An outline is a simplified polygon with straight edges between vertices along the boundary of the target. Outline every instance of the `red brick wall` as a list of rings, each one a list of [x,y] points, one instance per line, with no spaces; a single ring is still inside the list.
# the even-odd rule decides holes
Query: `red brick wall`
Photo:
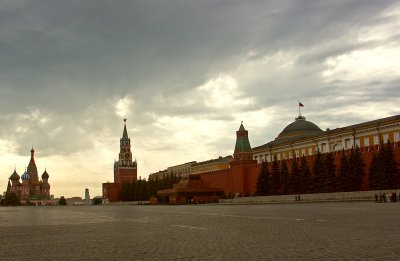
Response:
[[[129,168],[116,168],[115,171],[115,178],[114,182],[117,183],[122,183],[136,181],[137,179],[137,169]]]
[[[120,184],[118,183],[104,183],[102,184],[103,194],[103,199],[108,199],[110,203],[111,202],[117,202],[119,199]]]
[[[229,169],[205,173],[200,174],[202,179],[210,184],[210,187],[221,188],[228,197],[229,194],[234,195],[239,192],[242,196],[253,195],[256,191],[256,185],[259,173],[260,173],[260,164],[254,164],[248,165],[237,163],[232,163]],[[365,170],[365,174],[362,186],[362,190],[368,190],[368,170],[372,160],[374,151],[380,150],[378,145],[373,146],[367,147],[361,149],[363,160],[366,165]],[[400,163],[400,142],[397,142],[394,146],[394,152],[397,162]],[[334,160],[337,168],[339,168],[341,152],[334,152]],[[311,170],[314,158],[313,156],[308,156],[307,159],[310,170]],[[290,170],[291,164],[290,160],[287,161],[289,170]],[[271,169],[272,163],[268,163]],[[349,153],[350,149],[344,152]]]

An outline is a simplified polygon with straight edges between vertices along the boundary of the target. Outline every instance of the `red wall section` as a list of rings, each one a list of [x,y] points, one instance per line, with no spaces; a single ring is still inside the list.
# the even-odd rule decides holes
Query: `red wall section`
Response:
[[[119,197],[120,185],[119,183],[103,183],[102,190],[103,188],[103,199],[107,199],[108,198],[110,202],[114,202],[118,201]]]
[[[256,192],[256,185],[261,166],[260,164],[253,164],[247,165],[243,163],[234,162],[230,164],[230,169],[209,172],[200,174],[202,179],[210,184],[211,187],[220,188],[223,190],[226,196],[238,193],[243,196],[252,195]],[[379,151],[379,145],[375,145],[373,146],[365,147],[360,149],[365,165],[365,174],[362,186],[362,190],[368,190],[368,170],[372,160],[374,152]],[[400,142],[394,143],[394,150],[395,158],[399,164],[400,162]],[[338,170],[340,163],[341,151],[333,152],[336,167]],[[308,165],[311,171],[314,158],[313,156],[308,156],[307,159]],[[287,161],[289,170],[290,170],[292,159]],[[351,150],[346,150],[345,153],[349,154]],[[273,163],[269,163],[270,169]],[[297,159],[300,163],[300,159]]]

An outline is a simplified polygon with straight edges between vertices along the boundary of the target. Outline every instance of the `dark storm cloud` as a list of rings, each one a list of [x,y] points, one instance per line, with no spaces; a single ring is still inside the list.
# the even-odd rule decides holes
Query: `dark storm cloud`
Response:
[[[257,74],[252,81],[239,81],[239,89],[245,90],[241,97],[249,97],[254,102],[247,106],[237,107],[241,111],[249,111],[274,106],[290,106],[300,98],[335,97],[338,89],[345,88],[339,82],[329,87],[323,86],[319,79],[325,59],[357,49],[380,44],[375,42],[357,43],[354,39],[354,34],[372,25],[390,23],[381,13],[390,9],[393,1],[174,1],[53,1],[11,1],[0,3],[0,108],[4,114],[16,115],[20,113],[29,113],[29,108],[38,108],[42,111],[51,111],[62,123],[55,119],[50,127],[55,129],[64,125],[65,136],[78,137],[76,130],[89,116],[86,112],[90,104],[98,104],[99,109],[105,100],[128,95],[135,101],[132,107],[136,123],[151,127],[151,123],[159,116],[178,115],[232,121],[234,112],[207,106],[199,97],[194,103],[183,105],[176,97],[183,92],[193,90],[217,74],[235,71],[241,62],[264,57],[280,51],[298,54],[294,61],[296,72],[289,76],[284,74],[268,75],[270,71],[265,71],[266,79]],[[94,111],[96,121],[103,123],[98,132],[108,129],[103,126],[115,122],[111,104],[106,104],[107,113],[100,115]],[[381,83],[379,95],[382,100],[397,88]],[[255,51],[255,56],[244,58],[249,51]],[[364,87],[365,92],[374,92],[374,87]],[[37,125],[30,125],[34,133],[40,129]],[[160,102],[154,97],[162,97],[166,103]],[[335,106],[344,105],[336,101]],[[117,126],[111,129],[117,131]]]

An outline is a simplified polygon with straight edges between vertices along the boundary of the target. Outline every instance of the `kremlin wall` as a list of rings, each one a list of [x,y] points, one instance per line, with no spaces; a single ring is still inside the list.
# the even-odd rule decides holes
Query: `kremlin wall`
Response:
[[[293,159],[299,162],[302,155],[306,158],[310,167],[317,152],[324,153],[332,152],[336,168],[339,164],[342,152],[348,154],[352,148],[359,147],[365,166],[365,174],[362,181],[362,190],[368,190],[368,170],[374,154],[379,150],[382,143],[392,142],[395,160],[400,164],[400,115],[370,121],[341,128],[322,130],[315,124],[309,121],[299,113],[295,120],[283,129],[274,140],[262,145],[252,148],[249,141],[248,132],[242,123],[236,133],[236,141],[233,156],[221,157],[203,162],[194,161],[174,166],[170,166],[166,170],[155,173],[149,175],[149,179],[162,178],[167,174],[172,173],[182,178],[180,184],[176,184],[172,189],[157,192],[159,201],[161,196],[168,199],[169,203],[183,203],[202,194],[201,200],[207,203],[207,197],[204,196],[205,191],[213,191],[214,197],[217,190],[228,196],[238,195],[245,196],[251,196],[255,194],[257,180],[260,173],[262,162],[267,162],[270,168],[275,157],[279,163],[285,159],[289,168]],[[118,200],[118,195],[123,176],[123,181],[133,181],[137,179],[137,163],[132,161],[132,156],[129,137],[128,137],[125,124],[122,139],[121,137],[119,160],[114,165],[114,183],[103,183],[103,200],[113,202]],[[211,193],[208,198],[211,202]]]

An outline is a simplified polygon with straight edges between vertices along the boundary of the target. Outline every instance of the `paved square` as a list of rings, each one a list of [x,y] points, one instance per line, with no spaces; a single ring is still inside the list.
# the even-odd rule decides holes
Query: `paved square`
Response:
[[[22,207],[0,208],[0,260],[400,260],[400,203],[377,204],[369,203],[327,203],[252,205],[195,205],[173,206],[124,206],[112,205],[88,207]]]

